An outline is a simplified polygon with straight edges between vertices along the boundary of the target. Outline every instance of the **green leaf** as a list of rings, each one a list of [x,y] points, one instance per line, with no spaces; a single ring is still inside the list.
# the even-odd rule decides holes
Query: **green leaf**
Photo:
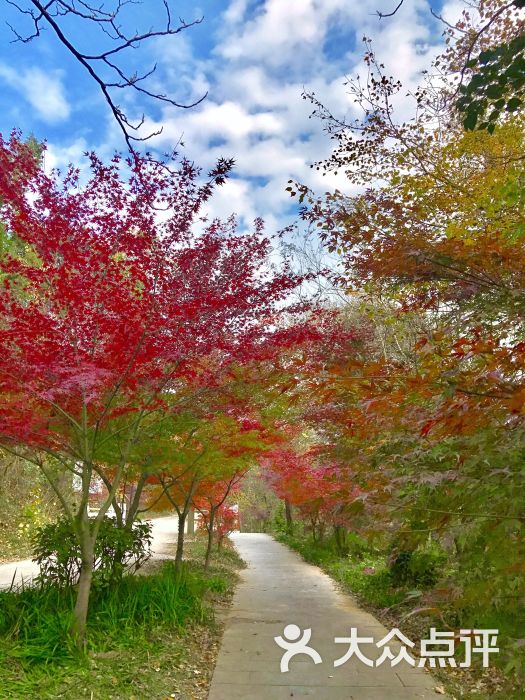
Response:
[[[484,65],[488,63],[490,61],[496,56],[496,52],[493,50],[487,50],[480,53],[478,59],[480,63]]]
[[[471,131],[475,129],[478,118],[478,111],[469,111],[466,116],[463,122],[464,127],[466,130]]]
[[[507,106],[507,111],[512,112],[516,111],[521,105],[524,101],[520,98],[514,97],[508,101]]]
[[[479,73],[478,73],[473,76],[468,85],[467,88],[468,91],[472,91],[483,85],[485,81],[483,76]]]
[[[504,85],[491,85],[487,88],[486,93],[487,97],[494,99],[498,99],[502,97],[504,93]]]

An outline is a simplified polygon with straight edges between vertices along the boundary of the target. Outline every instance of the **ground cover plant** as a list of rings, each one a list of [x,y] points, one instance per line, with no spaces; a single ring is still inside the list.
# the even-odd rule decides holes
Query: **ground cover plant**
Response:
[[[90,698],[104,700],[181,697],[205,698],[217,650],[221,626],[214,612],[228,604],[242,563],[230,545],[224,547],[220,559],[213,557],[208,569],[204,567],[206,539],[194,537],[187,545],[188,560],[176,568],[173,561],[149,562],[141,575],[126,575],[117,586],[95,589],[88,619],[89,643],[80,651],[68,633],[75,600],[74,590],[48,583],[23,590],[0,591],[0,698]]]

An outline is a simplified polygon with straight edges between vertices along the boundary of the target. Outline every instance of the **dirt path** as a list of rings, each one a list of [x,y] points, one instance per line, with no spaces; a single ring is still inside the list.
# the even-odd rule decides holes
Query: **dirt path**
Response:
[[[248,566],[238,587],[228,619],[210,691],[209,700],[282,700],[290,698],[315,698],[319,700],[415,700],[444,698],[433,690],[437,682],[426,672],[403,661],[394,667],[387,661],[377,667],[370,667],[354,657],[335,668],[334,661],[342,657],[349,648],[348,644],[334,642],[334,637],[349,637],[351,628],[356,627],[359,637],[372,637],[376,643],[389,632],[373,616],[359,608],[351,598],[339,592],[331,579],[317,568],[306,563],[296,554],[267,535],[257,534],[236,534],[232,539]],[[311,640],[309,646],[320,654],[322,662],[317,664],[308,656],[302,654],[291,660],[288,672],[281,672],[280,665],[284,651],[274,642],[274,637],[284,635],[284,627],[295,624],[302,631],[311,627]],[[375,645],[362,643],[359,648],[369,659],[377,659],[381,652]],[[390,648],[395,655],[400,647],[391,641]]]

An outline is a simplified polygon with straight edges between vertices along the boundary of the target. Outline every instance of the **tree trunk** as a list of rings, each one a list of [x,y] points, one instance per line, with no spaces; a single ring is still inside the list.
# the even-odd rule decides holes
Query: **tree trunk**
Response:
[[[334,525],[334,531],[335,541],[338,554],[342,557],[346,552],[346,535],[345,531],[343,527],[339,525]]]
[[[187,511],[185,510],[179,513],[178,524],[178,530],[177,545],[175,561],[176,566],[178,566],[182,563],[184,543],[184,537],[185,523],[187,515]]]
[[[215,516],[215,510],[212,508],[209,515],[208,532],[207,547],[204,566],[205,570],[208,569],[211,556],[212,547],[213,543],[213,532]]]
[[[292,508],[290,503],[288,499],[285,499],[285,512],[286,522],[287,534],[292,535],[293,533],[293,521]]]
[[[125,522],[123,510],[118,502],[116,496],[112,501],[112,506],[114,510],[115,514],[116,525],[118,529],[123,529],[125,525]]]
[[[94,559],[94,540],[89,532],[81,532],[81,555],[82,559],[80,575],[78,585],[77,597],[74,610],[74,618],[72,628],[72,633],[78,647],[82,647],[85,643],[87,618],[93,573]]]
[[[136,518],[139,511],[141,496],[149,474],[147,473],[143,473],[133,488],[133,495],[130,497],[128,507],[126,511],[125,518],[126,527],[130,529]],[[142,512],[148,509],[143,509]]]
[[[190,535],[194,535],[195,533],[195,512],[194,508],[190,508],[188,511],[187,518],[187,534]]]
[[[317,532],[316,519],[313,517],[311,517],[310,520],[312,536],[313,541],[316,542],[317,540]]]

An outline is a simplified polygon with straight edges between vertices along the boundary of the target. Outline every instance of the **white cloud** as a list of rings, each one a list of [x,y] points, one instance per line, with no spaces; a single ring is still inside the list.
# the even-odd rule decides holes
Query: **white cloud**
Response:
[[[48,144],[44,156],[44,165],[46,172],[50,172],[54,168],[66,169],[70,162],[79,165],[84,158],[84,154],[88,149],[85,139],[81,138],[66,146],[61,147],[54,144]]]
[[[210,97],[196,109],[184,112],[167,108],[159,121],[165,128],[157,143],[166,149],[182,135],[190,158],[207,168],[219,155],[236,158],[235,179],[219,191],[210,204],[210,210],[223,216],[235,211],[245,224],[258,214],[278,226],[287,223],[286,214],[293,202],[285,190],[288,179],[297,179],[322,192],[331,188],[350,189],[343,175],[325,175],[309,167],[311,163],[328,157],[333,144],[322,130],[322,123],[310,117],[312,106],[301,98],[303,87],[312,92],[338,116],[354,117],[357,109],[344,86],[346,76],[362,71],[362,35],[372,36],[379,59],[386,64],[386,70],[402,80],[406,88],[398,97],[403,118],[412,109],[405,98],[406,91],[414,89],[437,51],[441,27],[431,17],[427,0],[406,0],[401,11],[391,18],[379,20],[374,10],[391,11],[391,0],[377,0],[372,9],[364,3],[351,3],[345,0],[268,0],[258,3],[255,10],[246,0],[231,0],[220,19],[220,29],[210,58],[201,61],[194,55],[184,63],[197,82],[210,87]],[[346,45],[331,46],[333,28],[337,28],[336,42],[346,35]],[[184,46],[185,59],[189,58]]]
[[[281,65],[289,60],[290,52],[301,48],[297,55],[301,55],[309,44],[317,42],[323,31],[323,27],[317,20],[315,10],[315,3],[311,0],[288,0],[284,3],[280,0],[267,0],[261,13],[244,26],[241,33],[222,44],[218,52],[227,59],[233,60],[249,56],[252,61],[264,60],[276,65]]]
[[[455,25],[462,17],[463,12],[468,11],[470,16],[474,18],[479,15],[478,14],[475,7],[471,6],[467,6],[463,0],[448,0],[443,6],[440,13],[444,20],[450,24]]]
[[[331,173],[326,176],[310,167],[311,163],[328,157],[333,144],[322,130],[323,124],[310,116],[313,107],[301,98],[303,87],[312,92],[338,116],[350,118],[357,115],[356,107],[344,86],[347,75],[364,74],[362,36],[371,36],[378,58],[386,64],[386,72],[402,80],[404,87],[397,100],[403,119],[410,115],[411,106],[404,96],[419,83],[422,69],[428,68],[441,43],[441,25],[430,16],[429,0],[406,0],[396,15],[379,21],[375,11],[392,11],[394,0],[377,0],[360,3],[338,0],[228,0],[217,22],[217,33],[208,37],[213,46],[201,57],[194,47],[191,31],[171,43],[158,44],[157,52],[159,91],[190,102],[209,90],[209,97],[197,107],[186,111],[166,106],[162,113],[144,125],[144,133],[151,133],[163,125],[163,132],[150,143],[163,151],[171,150],[182,136],[185,147],[184,154],[206,169],[220,156],[236,158],[235,177],[217,191],[207,207],[211,216],[227,217],[233,212],[238,214],[242,227],[247,227],[256,216],[263,216],[269,231],[287,224],[292,201],[285,189],[289,179],[299,180],[321,192],[337,187],[350,190],[344,176]],[[106,135],[108,142],[122,144],[113,122]],[[445,8],[447,17],[456,12],[459,0],[448,0]],[[62,149],[50,156],[60,163],[69,154]],[[78,141],[70,155],[75,158],[80,145]],[[56,94],[62,95],[59,75],[55,75],[59,88]]]
[[[216,189],[211,202],[205,207],[205,211],[212,218],[217,217],[225,220],[233,213],[237,212],[243,218],[242,225],[248,227],[259,214],[254,203],[253,193],[249,182],[240,178],[235,177],[227,180],[225,184]]]
[[[228,25],[237,24],[241,22],[244,18],[248,7],[248,3],[247,0],[232,0],[229,5],[227,9],[223,14],[223,19]]]
[[[45,72],[39,68],[29,68],[19,72],[4,64],[0,64],[0,77],[12,88],[21,94],[32,106],[39,117],[47,123],[55,123],[66,120],[70,115],[71,109],[65,95],[62,80],[61,71]]]
[[[284,130],[285,125],[279,120],[278,116],[270,112],[262,112],[251,113],[241,104],[228,101],[218,104],[209,101],[204,103],[202,109],[191,116],[189,120],[194,137],[211,139],[213,138],[236,139],[255,134],[263,135],[277,133]]]

